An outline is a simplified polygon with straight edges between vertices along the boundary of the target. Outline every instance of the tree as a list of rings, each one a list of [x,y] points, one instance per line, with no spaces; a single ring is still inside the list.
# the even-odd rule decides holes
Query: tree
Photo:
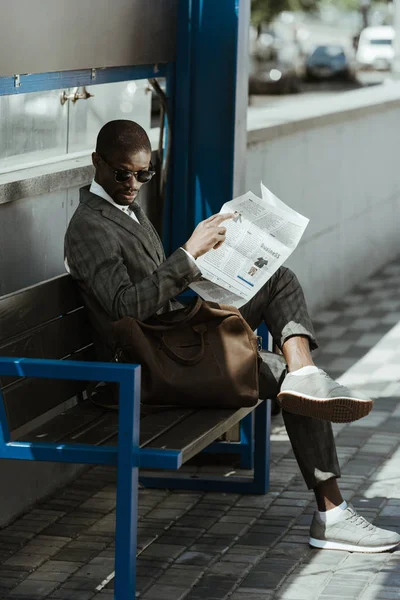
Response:
[[[294,11],[302,10],[303,11],[312,11],[317,9],[320,0],[252,0],[251,4],[252,16],[252,21],[255,27],[259,27],[263,24],[268,24],[280,13],[285,10]]]

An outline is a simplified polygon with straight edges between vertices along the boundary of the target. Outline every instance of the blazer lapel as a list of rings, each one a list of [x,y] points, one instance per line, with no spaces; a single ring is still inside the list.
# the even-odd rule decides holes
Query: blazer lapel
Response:
[[[81,201],[96,210],[101,210],[102,216],[107,219],[112,221],[123,228],[130,233],[136,236],[141,242],[144,248],[151,258],[155,261],[157,265],[160,264],[160,259],[156,250],[153,246],[147,232],[142,226],[129,216],[112,205],[102,198],[92,193],[88,190],[82,188],[81,193]]]

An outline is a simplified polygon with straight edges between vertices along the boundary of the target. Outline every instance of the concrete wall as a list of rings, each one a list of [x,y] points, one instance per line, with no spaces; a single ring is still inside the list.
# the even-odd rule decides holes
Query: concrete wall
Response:
[[[400,253],[400,167],[399,160],[400,86],[393,84],[376,88],[347,92],[336,98],[312,103],[296,111],[293,107],[271,112],[252,110],[249,119],[247,169],[247,187],[259,195],[261,179],[277,196],[311,220],[301,243],[287,263],[297,274],[305,290],[311,312],[344,295],[346,291]]]

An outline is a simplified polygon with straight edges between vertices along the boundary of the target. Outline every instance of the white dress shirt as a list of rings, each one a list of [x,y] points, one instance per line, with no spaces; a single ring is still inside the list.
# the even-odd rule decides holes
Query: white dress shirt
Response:
[[[133,211],[129,209],[129,206],[124,205],[120,205],[114,202],[110,195],[104,190],[104,188],[93,179],[91,186],[89,191],[94,194],[102,198],[126,214],[133,219],[139,224],[137,217]]]

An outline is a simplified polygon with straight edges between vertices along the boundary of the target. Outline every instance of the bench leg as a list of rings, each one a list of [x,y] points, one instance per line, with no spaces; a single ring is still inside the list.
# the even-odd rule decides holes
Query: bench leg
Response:
[[[254,468],[254,416],[252,412],[241,421],[240,426],[240,442],[241,446],[240,457],[240,469],[248,469],[250,470]]]
[[[115,600],[131,600],[135,598],[136,592],[136,563],[137,541],[138,499],[138,468],[133,468],[129,477],[125,474],[118,472],[117,495],[116,528],[115,567]]]
[[[138,502],[138,456],[140,416],[140,377],[136,375],[133,384],[128,381],[126,385],[120,382],[120,400],[118,446],[117,495],[116,518],[115,578],[115,600],[134,600],[136,596],[136,562],[137,540]]]
[[[270,470],[270,444],[271,422],[271,400],[266,400],[257,407],[255,411],[254,451],[254,484],[255,491],[252,493],[260,494],[264,494],[269,490]]]
[[[253,478],[237,477],[210,477],[192,476],[179,472],[171,476],[147,475],[140,477],[140,482],[144,487],[212,491],[226,493],[253,494],[265,494],[269,489],[270,437],[271,407],[271,402],[268,400],[263,402],[255,409],[254,448],[254,471]]]

